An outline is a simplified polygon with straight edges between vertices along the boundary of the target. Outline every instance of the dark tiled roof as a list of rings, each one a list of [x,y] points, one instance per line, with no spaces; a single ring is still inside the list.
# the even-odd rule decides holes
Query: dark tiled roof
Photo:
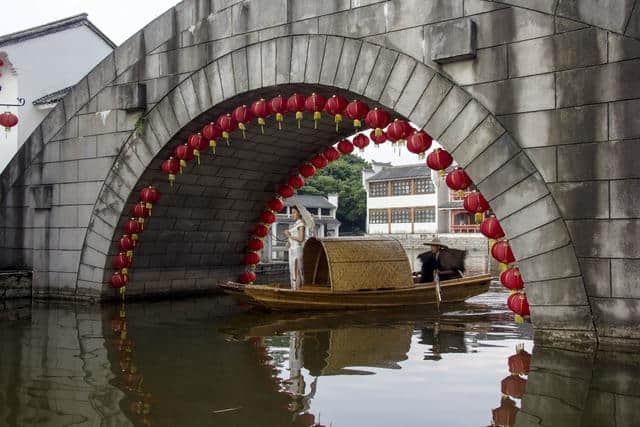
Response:
[[[80,14],[32,28],[0,36],[0,47],[43,36],[49,34],[84,25],[90,29],[104,41],[108,45],[113,49],[117,47],[111,40],[88,20],[86,13]]]
[[[404,166],[398,166],[384,167],[381,171],[370,177],[366,180],[367,182],[397,179],[421,177],[431,177],[431,171],[424,163]]]
[[[297,195],[285,201],[285,206],[295,206],[296,203],[301,203],[303,207],[310,208],[337,208],[333,204],[328,201],[325,197],[316,195]]]
[[[73,86],[70,86],[57,91],[46,95],[33,101],[33,105],[42,105],[46,104],[55,103],[63,99],[71,90]]]

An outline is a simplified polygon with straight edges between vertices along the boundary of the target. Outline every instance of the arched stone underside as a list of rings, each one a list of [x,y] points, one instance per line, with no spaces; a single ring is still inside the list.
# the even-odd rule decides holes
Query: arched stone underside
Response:
[[[3,215],[1,267],[25,265],[33,268],[35,295],[98,299],[110,294],[103,282],[119,224],[141,185],[165,180],[157,173],[160,161],[181,138],[218,114],[249,99],[297,90],[358,95],[422,126],[451,151],[490,202],[510,240],[527,285],[534,325],[548,337],[586,338],[594,336],[594,320],[600,343],[639,339],[640,291],[633,277],[640,251],[636,242],[640,225],[634,204],[637,149],[633,139],[640,136],[640,126],[632,119],[639,96],[640,44],[623,34],[634,30],[638,14],[613,6],[599,17],[584,18],[593,10],[583,6],[574,11],[562,1],[538,2],[530,9],[478,0],[398,0],[371,2],[188,0],[171,9],[126,41],[85,77],[40,125],[0,177],[0,200]],[[175,194],[165,188],[138,251],[130,290],[153,293],[207,286],[234,273],[239,247],[246,240],[248,222],[290,169],[313,152],[338,140],[329,119],[320,131],[300,130],[302,142],[296,132],[236,139],[230,149],[221,145],[218,155],[179,177]],[[432,41],[440,23],[471,19],[477,27],[477,58],[440,65],[429,60]],[[184,265],[158,272],[159,255],[189,246]],[[193,224],[205,225],[207,234],[190,235]],[[145,110],[142,138],[133,132],[142,114]],[[622,27],[617,16],[629,12]],[[176,258],[165,257],[163,268]]]

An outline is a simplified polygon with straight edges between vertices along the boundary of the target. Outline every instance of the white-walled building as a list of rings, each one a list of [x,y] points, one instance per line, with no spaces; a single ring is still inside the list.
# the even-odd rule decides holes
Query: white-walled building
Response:
[[[23,107],[0,107],[0,112],[9,111],[19,117],[19,123],[7,133],[3,131],[0,135],[0,171],[2,171],[23,143],[48,113],[67,92],[75,84],[117,46],[89,21],[86,13],[11,34],[0,36],[0,57],[4,65],[0,68],[0,104],[15,104],[20,97],[26,101]]]

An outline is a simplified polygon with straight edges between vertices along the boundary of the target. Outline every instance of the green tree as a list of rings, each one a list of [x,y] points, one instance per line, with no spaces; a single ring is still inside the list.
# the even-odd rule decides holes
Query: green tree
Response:
[[[309,194],[326,196],[333,193],[339,194],[339,206],[337,212],[337,219],[342,223],[340,232],[358,234],[363,234],[366,229],[366,193],[362,183],[362,171],[371,169],[371,165],[364,160],[354,155],[346,155],[331,163],[325,168],[318,171],[316,175],[306,180],[305,185],[301,190],[301,194]]]

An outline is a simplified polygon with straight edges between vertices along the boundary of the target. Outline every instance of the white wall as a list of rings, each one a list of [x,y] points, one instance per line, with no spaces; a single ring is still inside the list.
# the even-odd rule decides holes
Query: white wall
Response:
[[[5,72],[0,78],[0,85],[4,86],[0,94],[0,103],[14,103],[16,96],[25,98],[26,105],[12,111],[19,117],[19,124],[11,130],[16,133],[17,145],[6,150],[0,139],[0,171],[2,171],[14,155],[17,149],[30,135],[50,110],[37,109],[32,103],[35,99],[75,84],[112,50],[104,41],[86,26],[83,25],[48,35],[1,47],[0,53],[4,52],[15,69],[18,81],[18,95],[5,93]]]
[[[367,199],[367,209],[399,208],[410,207],[436,206],[437,200],[436,194],[424,194],[422,195],[390,196],[391,197],[372,197]]]

